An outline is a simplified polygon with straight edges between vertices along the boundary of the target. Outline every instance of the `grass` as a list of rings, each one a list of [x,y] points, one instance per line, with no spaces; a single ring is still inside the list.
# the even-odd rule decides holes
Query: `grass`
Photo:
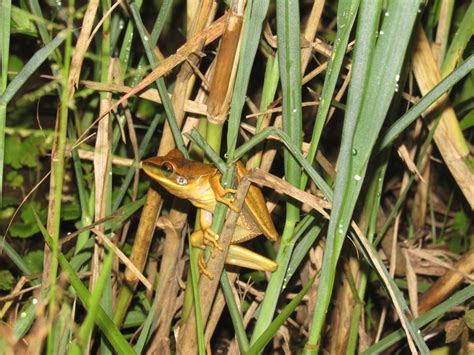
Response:
[[[0,286],[1,348],[39,350],[48,353],[141,353],[145,351],[199,353],[222,351],[253,354],[270,351],[317,353],[381,353],[392,347],[400,352],[469,351],[470,304],[473,257],[472,209],[474,205],[472,145],[473,81],[474,58],[472,48],[474,5],[468,1],[391,1],[341,0],[336,3],[289,1],[234,1],[216,5],[210,1],[162,1],[159,7],[139,1],[125,4],[93,1],[82,7],[71,0],[63,4],[0,2],[1,73],[0,88]],[[194,206],[170,195],[139,172],[141,159],[165,154],[176,147],[189,157],[215,165],[222,175],[221,185],[236,187],[235,204],[242,205],[251,183],[260,182],[281,238],[276,244],[258,237],[244,246],[278,262],[277,271],[266,273],[232,267],[224,263],[239,215],[218,202],[211,225],[223,250],[211,258],[209,247],[204,253],[212,279],[199,275],[200,248],[189,248],[188,237],[200,222]],[[239,159],[260,170],[235,183],[234,164]]]

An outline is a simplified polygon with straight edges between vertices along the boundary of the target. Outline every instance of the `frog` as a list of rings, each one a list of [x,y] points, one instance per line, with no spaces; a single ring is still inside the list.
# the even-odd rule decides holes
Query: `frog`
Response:
[[[233,195],[237,190],[223,187],[221,183],[222,174],[215,166],[185,158],[182,152],[178,149],[174,149],[164,156],[153,157],[142,161],[141,167],[148,176],[171,194],[179,198],[187,200],[193,205],[199,209],[199,216],[200,228],[191,234],[191,243],[193,247],[203,249],[208,245],[211,249],[211,255],[215,256],[216,250],[222,250],[218,243],[219,235],[212,230],[212,222],[215,209],[219,202],[224,204],[234,211],[238,212],[239,216],[226,259],[226,264],[249,268],[255,270],[272,272],[276,270],[278,266],[276,262],[239,245],[241,243],[247,241],[263,234],[268,240],[277,241],[279,236],[266,205],[264,196],[260,188],[255,185],[250,185],[243,207],[239,209],[234,203]],[[236,165],[237,178],[238,182],[248,173],[242,162],[238,161]],[[198,263],[201,272],[210,278],[213,276],[208,273],[204,259],[200,258]]]

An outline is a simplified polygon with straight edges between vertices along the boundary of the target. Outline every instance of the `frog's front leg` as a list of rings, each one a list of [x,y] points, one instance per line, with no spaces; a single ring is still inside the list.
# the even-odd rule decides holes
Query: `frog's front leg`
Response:
[[[201,209],[199,213],[200,229],[196,231],[191,234],[191,243],[193,247],[204,249],[205,246],[209,246],[211,249],[211,256],[214,257],[216,253],[216,249],[222,251],[223,249],[218,244],[218,240],[219,236],[211,229],[212,221],[213,216],[211,212]],[[208,277],[209,279],[213,279],[213,277],[207,269],[206,262],[202,253],[201,254],[198,261],[198,265],[201,273]]]
[[[235,194],[237,190],[229,188],[224,188],[221,184],[220,180],[222,175],[216,174],[209,178],[209,182],[212,189],[214,193],[216,201],[223,203],[231,209],[236,212],[240,212],[239,207],[234,204],[234,198],[232,197],[228,198],[224,196],[228,193]]]
[[[191,242],[194,247],[204,248],[206,246],[212,247],[211,248],[212,255],[214,258],[216,249],[223,250],[218,244],[217,241],[219,238],[218,234],[214,232],[211,228],[212,224],[213,214],[210,212],[200,208],[199,218],[200,226],[200,230],[195,231],[191,236]]]

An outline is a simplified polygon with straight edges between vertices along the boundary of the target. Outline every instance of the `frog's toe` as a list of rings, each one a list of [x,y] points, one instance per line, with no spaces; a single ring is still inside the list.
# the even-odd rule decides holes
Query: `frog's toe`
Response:
[[[211,280],[214,278],[207,268],[207,266],[206,262],[204,258],[204,254],[202,252],[198,260],[198,266],[201,274],[205,275],[207,277]]]
[[[204,234],[204,244],[210,247],[211,247],[212,256],[214,257],[215,255],[215,250],[217,249],[223,252],[223,248],[217,243],[218,235],[212,231],[208,229]]]

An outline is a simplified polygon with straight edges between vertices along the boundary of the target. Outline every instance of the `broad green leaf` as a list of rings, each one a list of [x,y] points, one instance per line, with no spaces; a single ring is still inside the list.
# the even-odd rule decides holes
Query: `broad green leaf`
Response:
[[[34,250],[27,253],[23,258],[23,259],[25,263],[29,268],[32,274],[33,273],[39,273],[43,271],[44,252],[41,248],[41,250]]]
[[[8,291],[12,289],[14,281],[14,277],[10,271],[8,270],[0,270],[0,290]]]

